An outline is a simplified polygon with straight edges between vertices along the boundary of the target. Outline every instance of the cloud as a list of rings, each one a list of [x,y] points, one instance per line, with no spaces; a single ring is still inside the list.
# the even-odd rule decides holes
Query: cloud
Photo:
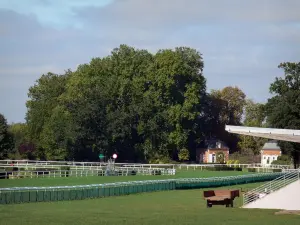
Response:
[[[4,103],[0,105],[0,111],[6,115],[10,121],[22,121],[25,114],[25,103],[28,89],[40,75],[49,71],[59,73],[69,68],[75,69],[78,64],[86,63],[93,57],[107,55],[114,48],[124,43],[139,48],[145,48],[153,52],[161,48],[172,48],[178,46],[187,46],[195,48],[203,54],[205,65],[204,73],[207,79],[208,90],[212,88],[221,88],[228,85],[239,85],[251,99],[264,102],[269,96],[268,91],[269,85],[275,77],[284,74],[276,66],[283,61],[294,61],[299,60],[300,48],[300,15],[297,11],[300,7],[300,0],[254,0],[250,1],[230,0],[159,0],[107,0],[103,1],[93,0],[82,1],[38,0],[19,1],[15,0],[1,0],[0,5],[0,101]]]
[[[24,1],[16,0],[2,0],[0,4],[0,8],[12,10],[23,15],[34,16],[42,25],[54,27],[58,29],[63,29],[67,27],[80,28],[82,24],[81,24],[80,20],[77,20],[75,11],[79,8],[92,7],[101,7],[111,3],[111,0],[67,0],[63,1],[59,0],[28,0]]]

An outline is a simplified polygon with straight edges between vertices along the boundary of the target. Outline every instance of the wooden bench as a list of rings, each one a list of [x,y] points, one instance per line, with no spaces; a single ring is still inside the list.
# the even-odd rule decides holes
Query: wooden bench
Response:
[[[204,198],[207,202],[207,207],[209,208],[213,206],[211,205],[226,205],[226,207],[229,207],[230,204],[232,208],[233,206],[233,201],[235,198],[240,196],[240,194],[239,190],[208,190],[210,191],[205,191],[203,192]]]

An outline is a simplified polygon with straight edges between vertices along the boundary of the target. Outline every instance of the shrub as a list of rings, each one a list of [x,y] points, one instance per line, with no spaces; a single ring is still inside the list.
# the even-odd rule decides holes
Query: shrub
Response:
[[[206,170],[211,171],[234,171],[235,169],[236,168],[225,166],[227,165],[219,165],[221,166],[210,167],[206,167]]]
[[[256,169],[254,168],[248,168],[248,172],[253,172],[251,173],[256,172]]]
[[[180,148],[178,155],[178,157],[180,161],[188,161],[190,157],[189,150],[185,148],[181,149]]]
[[[62,166],[61,169],[62,171],[66,171],[65,175],[67,176],[65,177],[69,177],[69,175],[70,167],[68,166]]]
[[[4,172],[0,172],[0,179],[7,179],[8,177],[8,173]]]
[[[216,155],[216,159],[217,163],[224,163],[225,160],[225,156],[223,152],[218,152]]]
[[[133,169],[130,173],[130,175],[136,175],[138,173],[134,170]]]
[[[153,175],[161,175],[161,170],[152,170],[151,173]]]

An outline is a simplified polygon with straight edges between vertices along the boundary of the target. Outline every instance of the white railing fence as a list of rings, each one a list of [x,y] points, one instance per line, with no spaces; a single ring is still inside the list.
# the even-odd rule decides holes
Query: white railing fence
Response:
[[[293,169],[295,170],[290,169],[285,171],[285,174],[265,184],[247,192],[243,194],[243,205],[245,205],[256,200],[264,197],[269,194],[274,192],[294,182],[300,179],[300,169]]]
[[[14,166],[22,168],[59,168],[63,166],[70,166],[71,168],[94,169],[100,169],[105,168],[107,164],[103,162],[84,162],[62,161],[47,161],[25,160],[0,160],[0,167],[10,167]],[[141,168],[165,168],[185,170],[202,170],[208,167],[212,167],[225,166],[222,164],[151,164],[129,163],[115,163],[115,165],[120,167]],[[230,167],[243,168],[260,168],[281,169],[288,169],[292,167],[289,165],[272,165],[250,164],[226,164]]]
[[[22,170],[20,171],[10,171],[12,172],[5,171],[0,173],[0,178],[7,178],[12,179],[23,178],[27,178],[50,177],[72,177],[95,176],[105,176],[106,174],[106,170],[98,169],[100,170],[74,170],[70,169],[72,170],[55,170],[45,171],[47,170],[35,171]],[[175,169],[154,168],[156,169],[138,168],[134,169],[130,168],[116,168],[114,172],[115,177],[116,176],[120,176],[143,175],[173,175],[177,174]]]

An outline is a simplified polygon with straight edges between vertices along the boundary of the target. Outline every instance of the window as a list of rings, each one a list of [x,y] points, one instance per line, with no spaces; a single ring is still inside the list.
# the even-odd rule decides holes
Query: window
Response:
[[[266,159],[266,156],[264,156],[264,159]]]

